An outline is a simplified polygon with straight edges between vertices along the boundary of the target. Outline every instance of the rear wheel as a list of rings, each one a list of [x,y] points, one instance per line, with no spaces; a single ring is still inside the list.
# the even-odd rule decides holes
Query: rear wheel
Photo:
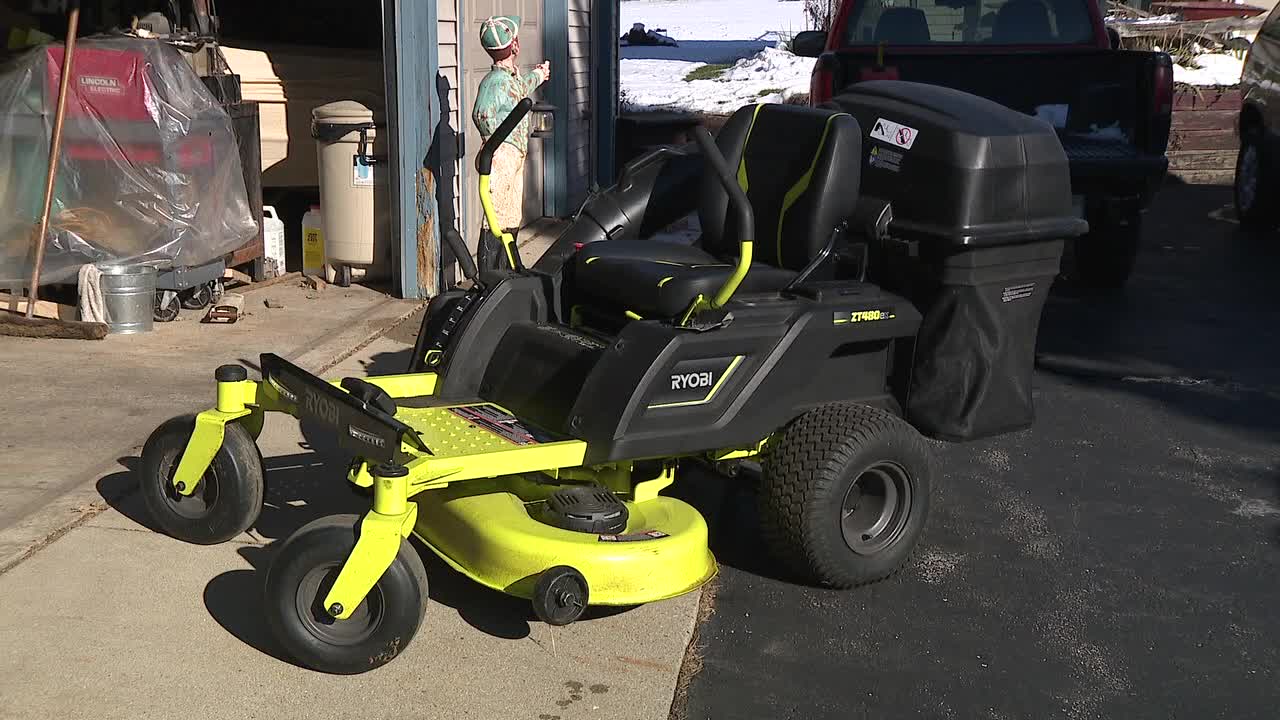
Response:
[[[1269,167],[1263,146],[1261,130],[1256,126],[1242,130],[1234,180],[1234,199],[1237,216],[1242,227],[1251,230],[1262,230],[1274,227],[1277,219],[1276,205],[1271,196],[1271,189],[1274,183],[1273,170]]]
[[[172,481],[195,426],[195,416],[189,415],[169,420],[154,431],[144,446],[140,471],[140,490],[150,515],[162,531],[178,539],[195,544],[216,544],[232,539],[253,525],[261,512],[264,492],[264,478],[262,458],[250,433],[238,423],[229,423],[225,426],[223,443],[190,496],[179,493]]]
[[[267,622],[278,640],[296,661],[313,670],[337,674],[356,674],[375,669],[393,660],[413,639],[424,617],[428,596],[428,583],[425,568],[417,552],[407,540],[402,540],[396,558],[346,621],[334,618],[322,604],[355,546],[361,520],[355,515],[335,515],[311,522],[288,538],[268,571],[265,590]]]
[[[908,423],[878,408],[841,402],[812,410],[785,427],[765,459],[759,497],[761,518],[770,547],[779,558],[812,581],[842,589],[872,583],[892,575],[906,563],[920,538],[928,517],[933,463],[924,438]]]

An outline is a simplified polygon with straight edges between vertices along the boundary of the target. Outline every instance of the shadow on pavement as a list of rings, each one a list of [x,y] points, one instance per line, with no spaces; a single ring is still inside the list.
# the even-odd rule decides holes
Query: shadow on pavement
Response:
[[[1117,292],[1090,292],[1065,281],[1058,282],[1046,306],[1037,346],[1038,368],[1081,384],[1104,384],[1122,392],[1158,401],[1189,417],[1256,434],[1271,434],[1280,428],[1280,380],[1273,360],[1280,352],[1280,306],[1275,299],[1275,268],[1280,265],[1280,245],[1274,233],[1259,236],[1242,230],[1233,222],[1230,187],[1172,183],[1161,192],[1145,220],[1142,250],[1129,285]]]
[[[204,602],[211,617],[229,633],[246,644],[279,660],[291,662],[270,631],[265,618],[264,597],[265,578],[277,551],[278,542],[266,546],[244,545],[236,550],[252,568],[226,572],[211,579],[204,590]],[[493,637],[508,640],[519,640],[529,636],[532,614],[528,602],[480,586],[455,571],[416,541],[411,541],[427,567],[430,606],[419,632],[430,633],[435,612],[430,605],[442,606],[455,610],[465,622],[477,630]]]
[[[759,526],[755,488],[759,479],[756,471],[744,469],[736,478],[726,477],[708,468],[692,463],[685,463],[676,482],[664,493],[693,505],[708,522],[710,547],[718,563],[754,575],[792,584],[802,585],[807,583],[774,558],[767,548]]]

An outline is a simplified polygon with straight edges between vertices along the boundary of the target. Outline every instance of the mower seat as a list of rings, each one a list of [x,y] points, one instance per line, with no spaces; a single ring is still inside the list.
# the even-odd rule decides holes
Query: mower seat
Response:
[[[751,231],[754,261],[737,293],[778,293],[824,250],[836,228],[853,214],[860,185],[861,131],[854,117],[838,111],[786,105],[755,105],[738,110],[720,132],[715,142],[736,174],[753,210],[755,226]],[[573,284],[584,300],[650,317],[673,318],[687,309],[700,294],[710,299],[732,275],[740,250],[740,232],[726,192],[711,172],[703,181],[698,212],[703,231],[698,247],[644,240],[592,242],[577,254]]]

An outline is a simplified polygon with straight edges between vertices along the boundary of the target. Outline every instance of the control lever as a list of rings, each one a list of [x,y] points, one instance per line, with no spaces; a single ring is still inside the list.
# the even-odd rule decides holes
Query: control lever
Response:
[[[464,277],[476,285],[481,286],[479,272],[475,262],[458,231],[449,227],[445,232],[445,240],[458,262]]]

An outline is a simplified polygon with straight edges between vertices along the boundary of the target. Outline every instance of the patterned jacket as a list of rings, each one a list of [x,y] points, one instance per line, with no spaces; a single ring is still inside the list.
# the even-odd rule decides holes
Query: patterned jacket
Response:
[[[494,65],[490,72],[482,79],[477,92],[472,118],[483,139],[487,140],[511,112],[519,101],[533,93],[544,82],[538,70],[532,70],[522,75],[508,68]],[[526,153],[530,129],[530,119],[527,115],[505,141],[516,147],[522,154]]]

